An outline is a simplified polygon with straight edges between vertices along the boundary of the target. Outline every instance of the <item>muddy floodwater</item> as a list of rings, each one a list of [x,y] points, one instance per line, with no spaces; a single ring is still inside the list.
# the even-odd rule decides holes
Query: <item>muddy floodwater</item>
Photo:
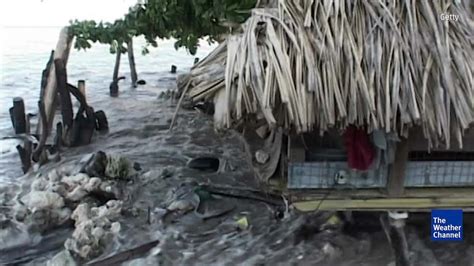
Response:
[[[91,145],[62,149],[60,162],[51,162],[26,175],[22,175],[20,162],[14,146],[20,141],[13,138],[7,114],[11,96],[17,96],[15,80],[20,80],[33,96],[27,96],[27,112],[34,112],[34,103],[37,92],[33,90],[37,83],[22,80],[28,76],[2,80],[1,111],[0,203],[0,264],[18,264],[43,265],[64,248],[64,242],[73,233],[74,225],[70,223],[40,233],[26,228],[12,218],[11,208],[20,195],[27,193],[33,181],[46,175],[54,169],[76,171],[87,155],[100,151],[124,157],[140,165],[137,175],[123,183],[121,197],[123,206],[118,222],[122,225],[114,241],[104,243],[104,251],[92,260],[99,260],[153,241],[158,241],[150,250],[139,252],[122,263],[126,265],[395,265],[395,259],[379,220],[379,213],[352,213],[352,220],[348,214],[336,214],[327,212],[303,213],[257,199],[244,199],[223,195],[214,195],[199,204],[199,208],[164,216],[162,212],[174,195],[194,195],[201,184],[246,190],[266,190],[254,178],[238,135],[233,131],[215,132],[211,118],[195,110],[181,110],[173,130],[168,130],[177,102],[159,98],[160,92],[175,88],[175,77],[163,69],[158,71],[147,70],[139,77],[146,79],[147,85],[132,89],[123,84],[119,98],[108,98],[108,75],[103,74],[101,70],[90,67],[83,75],[91,80],[97,80],[96,73],[101,76],[100,82],[89,82],[87,93],[88,101],[96,110],[105,110],[109,121],[110,132],[95,135]],[[413,265],[474,265],[474,216],[465,213],[464,241],[459,243],[435,243],[430,240],[430,213],[415,213],[410,216],[406,230]],[[188,161],[201,157],[219,158],[219,171],[202,171],[188,167]],[[30,73],[38,82],[40,73],[35,70]],[[141,69],[152,68],[153,64],[147,64]],[[77,74],[70,80],[84,77]],[[209,213],[219,214],[210,217]],[[72,56],[70,64],[74,67]]]

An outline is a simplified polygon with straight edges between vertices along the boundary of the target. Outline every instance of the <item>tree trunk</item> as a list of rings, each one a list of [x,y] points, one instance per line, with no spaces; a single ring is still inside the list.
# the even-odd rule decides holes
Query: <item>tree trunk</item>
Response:
[[[44,76],[47,77],[44,81],[45,86],[43,92],[42,98],[40,100],[43,105],[46,117],[44,119],[40,117],[39,118],[37,133],[43,138],[48,138],[48,132],[50,132],[53,124],[55,108],[56,108],[55,101],[57,90],[56,73],[54,64],[51,64],[50,68],[48,73],[44,73]],[[54,54],[54,59],[62,59],[65,65],[67,64],[68,56],[70,51],[72,40],[72,36],[69,35],[68,27],[64,27],[61,31],[57,45]]]
[[[112,81],[116,81],[118,78],[120,64],[121,58],[121,52],[119,48],[116,54],[116,59],[114,68]]]
[[[133,41],[134,40],[130,39],[127,44],[127,48],[128,56],[130,67],[132,83],[132,85],[135,89],[137,86],[137,74],[135,65],[135,61],[133,47]]]

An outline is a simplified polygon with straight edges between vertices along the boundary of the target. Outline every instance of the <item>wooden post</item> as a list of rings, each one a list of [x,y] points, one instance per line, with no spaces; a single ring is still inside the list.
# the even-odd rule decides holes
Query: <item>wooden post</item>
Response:
[[[37,131],[37,135],[41,135],[41,139],[48,137],[48,133],[50,132],[53,124],[55,108],[56,108],[55,101],[57,91],[56,73],[54,64],[51,64],[48,73],[43,73],[46,78],[44,83],[45,85],[43,92],[42,98],[40,100],[44,108],[44,113],[46,117],[42,118],[40,114]],[[65,67],[67,63],[72,41],[72,37],[69,33],[68,27],[66,27],[61,30],[59,38],[54,54],[54,59],[62,59]]]
[[[73,109],[70,95],[67,83],[67,74],[65,65],[63,59],[54,59],[54,63],[57,83],[57,90],[59,91],[61,103],[61,108],[63,124],[65,127],[66,131],[72,127],[74,113],[73,115]]]
[[[398,197],[403,195],[404,191],[405,170],[408,159],[409,148],[409,139],[402,138],[401,142],[397,146],[396,150],[394,163],[391,165],[387,185],[387,192],[389,196],[394,197]]]
[[[121,49],[119,48],[116,53],[116,57],[115,64],[114,68],[112,81],[116,81],[118,78],[119,71],[121,58]],[[120,46],[121,48],[121,45]]]
[[[14,130],[15,130],[15,134],[21,134],[26,133],[26,123],[25,108],[23,99],[20,97],[16,97],[14,98],[13,99],[13,108],[10,109],[10,113],[13,124]]]
[[[132,83],[132,85],[135,89],[137,86],[137,74],[135,65],[135,61],[133,47],[133,41],[134,40],[130,39],[127,44],[127,50],[130,67]]]
[[[81,93],[84,98],[85,101],[86,99],[86,92],[85,81],[83,80],[79,80],[78,83],[78,89]]]

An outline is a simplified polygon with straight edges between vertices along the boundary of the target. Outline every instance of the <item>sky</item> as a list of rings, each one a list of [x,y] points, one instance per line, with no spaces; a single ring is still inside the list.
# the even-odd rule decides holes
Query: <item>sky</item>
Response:
[[[91,19],[99,21],[112,21],[123,16],[127,12],[129,7],[137,3],[137,0],[0,0],[0,26],[7,27],[29,27],[34,26],[38,27],[53,26],[64,26],[68,24],[69,20],[74,19]]]

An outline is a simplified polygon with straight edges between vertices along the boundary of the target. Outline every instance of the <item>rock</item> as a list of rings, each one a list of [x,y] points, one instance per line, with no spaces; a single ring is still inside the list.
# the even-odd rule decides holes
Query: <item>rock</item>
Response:
[[[79,204],[73,212],[71,216],[71,219],[75,220],[76,225],[80,223],[89,219],[91,214],[90,213],[90,208],[88,204],[86,203],[81,203],[83,204]]]
[[[51,182],[56,182],[60,181],[60,176],[57,170],[55,169],[51,170],[48,174],[47,179]]]
[[[102,180],[100,178],[96,177],[91,177],[86,185],[84,185],[84,189],[89,192],[91,192],[99,189],[102,182]]]
[[[175,171],[174,167],[168,166],[164,168],[163,168],[160,174],[160,177],[164,179],[169,178],[173,176]]]
[[[51,215],[51,219],[53,220],[54,224],[59,224],[57,225],[63,224],[69,220],[71,216],[72,211],[68,208],[61,208],[63,209],[58,209],[53,211]]]
[[[268,161],[270,156],[269,155],[268,153],[262,150],[257,150],[255,154],[255,158],[258,163],[260,164],[264,164]]]
[[[104,229],[100,227],[95,227],[92,231],[92,236],[93,236],[98,239],[102,239],[100,238],[104,237],[105,233]]]
[[[99,255],[104,249],[104,244],[109,242],[119,233],[121,225],[115,221],[120,216],[122,205],[122,201],[112,200],[99,207],[90,207],[87,203],[79,204],[70,217],[75,221],[75,229],[71,237],[65,241],[65,248],[69,250],[83,259],[88,260]]]
[[[21,222],[22,221],[25,219],[28,214],[28,210],[27,207],[21,204],[15,204],[15,205],[13,208],[13,212],[16,220]]]
[[[111,225],[111,230],[110,228],[111,233],[115,234],[116,235],[120,232],[121,226],[122,225],[118,222],[113,222]]]
[[[84,189],[84,188],[80,186],[76,186],[73,191],[69,192],[66,196],[66,200],[67,199],[74,202],[80,201],[82,199],[87,195],[88,195],[89,192]]]
[[[167,208],[170,211],[184,211],[184,212],[192,210],[196,207],[195,206],[193,202],[189,200],[184,199],[182,200],[173,201]]]
[[[56,254],[51,260],[47,261],[47,266],[74,266],[78,265],[68,250],[66,249]]]
[[[89,179],[90,179],[88,175],[83,173],[79,173],[79,174],[68,176],[62,178],[62,182],[66,183],[69,187],[74,188],[79,185],[84,185],[88,183]]]
[[[81,162],[83,162],[83,166],[81,168],[80,172],[88,174],[90,176],[97,176],[101,177],[105,176],[105,172],[107,164],[107,157],[106,153],[102,151],[99,151],[94,154],[90,155]]]
[[[48,189],[49,184],[47,180],[41,177],[34,180],[31,185],[31,189],[35,191],[44,191]]]
[[[21,199],[30,210],[41,209],[49,209],[62,208],[64,205],[64,201],[62,197],[58,194],[54,192],[44,191],[33,191],[28,194]]]
[[[141,166],[138,162],[134,162],[133,165],[133,169],[136,171],[141,171],[142,170]]]

